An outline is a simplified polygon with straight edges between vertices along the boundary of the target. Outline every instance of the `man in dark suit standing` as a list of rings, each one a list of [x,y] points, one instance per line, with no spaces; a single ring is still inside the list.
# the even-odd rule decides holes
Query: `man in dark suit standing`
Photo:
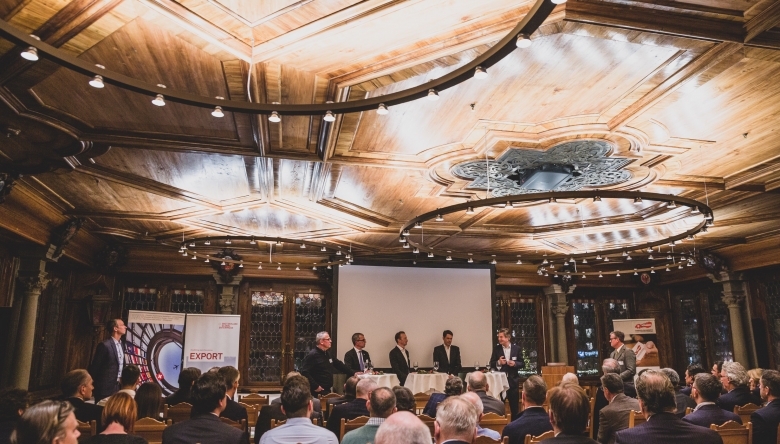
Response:
[[[522,354],[520,347],[510,343],[510,330],[506,328],[501,328],[496,335],[499,343],[493,350],[489,363],[489,368],[495,368],[500,371],[506,373],[508,381],[509,388],[506,393],[506,398],[509,402],[512,416],[512,421],[518,417],[519,405],[519,391],[518,393],[519,377],[518,370],[523,367]]]
[[[609,334],[609,341],[614,350],[610,353],[610,358],[614,359],[617,361],[620,368],[620,375],[624,382],[633,382],[634,375],[636,374],[636,357],[633,350],[627,348],[623,342],[625,336],[623,332],[618,331],[614,331]]]
[[[101,421],[103,407],[85,402],[93,397],[93,379],[89,373],[83,369],[76,369],[67,373],[63,378],[61,382],[61,388],[64,399],[68,401],[73,405],[76,419],[82,422],[96,421],[98,431],[102,430]]]
[[[721,373],[720,375],[723,388],[728,391],[720,397],[717,402],[718,406],[727,411],[733,412],[735,406],[742,406],[752,402],[753,398],[750,392],[749,385],[749,378],[746,371],[742,365],[736,362],[724,362],[721,367]]]
[[[226,424],[219,419],[219,415],[224,411],[227,403],[225,382],[223,377],[213,372],[207,372],[200,377],[193,387],[192,395],[194,411],[200,412],[197,416],[185,421],[166,427],[162,437],[163,444],[185,444],[198,443],[221,444],[248,444],[248,433]]]
[[[98,344],[91,364],[88,370],[94,381],[94,396],[97,401],[108,397],[117,392],[120,387],[119,382],[124,364],[125,347],[121,338],[126,334],[127,328],[121,319],[113,319],[107,323],[107,329],[110,333],[110,337],[106,340]]]
[[[237,390],[240,377],[240,373],[235,367],[229,366],[221,367],[217,373],[225,380],[226,388],[226,395],[227,401],[226,406],[220,415],[220,417],[224,417],[236,422],[239,422],[243,419],[249,421],[248,414],[246,408],[241,405],[233,399]]]
[[[408,339],[404,331],[400,331],[395,334],[395,339],[397,346],[392,349],[389,354],[390,363],[393,371],[397,376],[402,386],[403,386],[411,368],[409,353],[405,346],[408,344]]]
[[[589,399],[583,388],[573,383],[564,383],[548,391],[549,407],[549,421],[552,425],[555,437],[546,440],[544,444],[598,444],[594,440],[584,435],[587,425],[590,408]]]
[[[356,394],[356,399],[333,407],[327,422],[327,428],[333,432],[338,437],[340,434],[340,425],[341,419],[347,420],[351,420],[361,416],[369,417],[368,404],[371,394],[378,386],[375,381],[368,379],[362,379],[357,383]]]
[[[716,431],[685,422],[678,418],[675,413],[677,407],[673,385],[667,376],[660,370],[643,370],[637,379],[636,386],[641,410],[647,421],[635,427],[616,432],[616,444],[632,444],[636,443],[651,444],[667,444],[671,442],[706,444],[723,444],[722,439]]]
[[[458,376],[461,370],[461,360],[459,347],[452,345],[453,335],[452,331],[448,330],[443,331],[443,344],[435,347],[433,353],[433,361],[439,363],[439,372],[446,373],[451,376]]]
[[[613,444],[615,440],[615,432],[628,428],[630,411],[639,411],[640,407],[638,401],[623,394],[624,384],[619,374],[612,373],[608,373],[601,377],[602,390],[609,404],[599,411],[599,428],[597,438],[598,442],[605,444]]]
[[[365,336],[361,333],[354,333],[352,336],[353,349],[348,350],[344,357],[344,364],[351,369],[353,373],[361,373],[367,370],[368,363],[370,363],[370,357],[368,352],[364,350],[366,343]]]
[[[309,380],[311,387],[311,392],[313,396],[325,395],[331,392],[333,381],[333,374],[335,369],[352,377],[355,373],[337,358],[332,358],[328,352],[332,345],[332,341],[327,331],[317,333],[315,340],[317,345],[306,356],[301,367],[301,375],[305,377]]]
[[[701,372],[696,375],[692,388],[692,396],[697,404],[696,408],[689,414],[682,417],[683,421],[708,428],[712,424],[721,425],[730,420],[737,422],[742,425],[742,420],[739,416],[732,412],[728,412],[715,405],[721,393],[722,385],[719,379],[710,373],[706,372]]]
[[[753,425],[753,444],[775,444],[777,441],[778,424],[780,424],[780,372],[773,370],[764,370],[761,377],[759,387],[762,400],[766,402],[765,406],[751,414],[751,421]]]
[[[517,419],[513,421],[504,428],[502,433],[502,437],[509,437],[509,444],[523,444],[526,435],[538,436],[553,429],[549,420],[549,416],[542,406],[546,400],[547,390],[547,386],[543,379],[537,375],[532,375],[523,383],[522,400],[524,409]]]

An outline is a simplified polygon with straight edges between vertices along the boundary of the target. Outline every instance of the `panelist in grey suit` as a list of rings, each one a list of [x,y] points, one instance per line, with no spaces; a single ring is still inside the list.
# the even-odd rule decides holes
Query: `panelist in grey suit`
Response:
[[[634,375],[636,374],[636,357],[633,351],[625,346],[624,341],[625,333],[618,331],[614,331],[609,334],[610,345],[614,350],[610,353],[610,358],[614,359],[618,362],[620,369],[620,375],[623,380],[627,382],[633,382]]]

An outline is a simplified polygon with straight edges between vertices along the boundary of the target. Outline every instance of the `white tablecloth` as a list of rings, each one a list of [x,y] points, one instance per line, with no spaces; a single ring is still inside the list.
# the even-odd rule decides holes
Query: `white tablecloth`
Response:
[[[384,374],[380,375],[358,375],[358,378],[363,379],[369,379],[374,380],[380,387],[384,387],[391,388],[400,385],[400,382],[396,374]]]
[[[488,394],[495,398],[500,400],[503,393],[509,388],[508,381],[505,373],[501,372],[489,372],[485,374],[489,387]]]
[[[410,373],[405,381],[404,386],[410,389],[413,394],[420,393],[425,393],[430,394],[434,392],[439,392],[443,394],[448,376],[446,373],[423,374],[414,373]]]

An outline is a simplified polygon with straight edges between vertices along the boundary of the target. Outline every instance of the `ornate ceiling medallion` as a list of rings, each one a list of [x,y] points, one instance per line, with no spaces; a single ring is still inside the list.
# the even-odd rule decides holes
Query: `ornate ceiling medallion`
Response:
[[[575,191],[585,188],[596,188],[614,185],[627,181],[631,178],[631,173],[623,169],[633,159],[606,157],[612,148],[608,142],[600,140],[578,140],[559,144],[545,151],[539,151],[510,148],[495,161],[489,162],[478,160],[463,163],[453,166],[450,172],[457,177],[473,181],[464,188],[474,190],[490,190],[490,197],[497,197],[549,191]]]

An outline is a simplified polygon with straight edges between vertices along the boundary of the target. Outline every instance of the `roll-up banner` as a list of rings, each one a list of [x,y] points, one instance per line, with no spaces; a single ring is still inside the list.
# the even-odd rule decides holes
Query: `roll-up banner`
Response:
[[[656,345],[657,344],[656,323],[654,318],[646,318],[644,319],[629,319],[613,320],[613,326],[615,331],[622,331],[625,335],[625,346],[633,350],[636,356],[637,374],[641,369],[648,368],[660,368],[659,351]]]
[[[232,366],[238,368],[238,358],[240,338],[240,315],[187,314],[184,347],[184,368],[195,367],[205,372],[214,367]]]
[[[138,365],[141,371],[141,383],[154,382],[160,386],[164,395],[169,395],[178,389],[178,377],[181,369],[183,342],[182,332],[185,324],[185,314],[129,310],[125,341],[126,357],[125,362]]]

